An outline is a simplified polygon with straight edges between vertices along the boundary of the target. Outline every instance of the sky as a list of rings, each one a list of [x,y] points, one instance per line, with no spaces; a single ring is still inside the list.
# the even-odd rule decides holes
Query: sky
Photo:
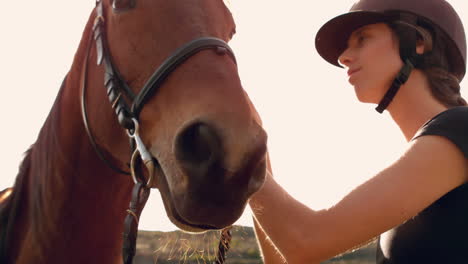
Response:
[[[254,0],[227,0],[237,24],[237,34],[230,43],[237,57],[240,77],[245,88],[260,114],[269,137],[268,145],[275,177],[280,184],[298,200],[313,209],[321,209],[331,206],[348,192],[389,165],[405,151],[407,144],[402,134],[387,113],[380,115],[374,109],[375,105],[358,103],[353,89],[347,82],[346,72],[325,62],[314,49],[315,32],[328,20],[347,11],[355,0],[316,1],[310,0]],[[0,180],[0,189],[12,186],[24,153],[35,140],[56,96],[63,78],[69,69],[84,27],[94,5],[94,0],[78,1],[64,0],[26,1],[3,1],[0,19],[0,73],[2,82],[0,110],[3,122],[0,131],[0,150],[2,169]],[[140,229],[167,231],[177,229],[167,219],[159,194],[155,189],[147,203],[140,222]],[[464,25],[468,25],[468,3],[464,0],[449,1],[459,13]],[[252,226],[251,213],[248,208],[236,224]],[[462,95],[468,99],[468,92],[464,81],[462,85]]]

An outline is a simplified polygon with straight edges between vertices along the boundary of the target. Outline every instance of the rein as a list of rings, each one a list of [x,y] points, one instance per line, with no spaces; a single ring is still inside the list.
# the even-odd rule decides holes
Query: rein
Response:
[[[145,84],[139,93],[135,95],[129,86],[125,82],[112,62],[105,33],[105,21],[102,0],[96,0],[96,16],[93,28],[93,35],[90,39],[86,53],[85,61],[82,72],[80,88],[81,92],[81,105],[83,121],[86,132],[93,148],[101,160],[116,172],[131,176],[135,184],[133,188],[131,200],[124,223],[123,244],[123,258],[124,264],[131,264],[136,252],[136,243],[139,219],[142,211],[150,194],[150,188],[155,180],[154,171],[159,164],[155,157],[153,157],[144,144],[139,134],[139,115],[146,102],[157,90],[174,70],[192,56],[203,50],[211,49],[220,55],[229,55],[236,64],[234,53],[225,41],[212,37],[202,37],[191,41],[179,48],[160,65]],[[97,65],[103,65],[105,69],[104,82],[109,100],[121,127],[126,130],[130,143],[132,154],[130,162],[130,172],[125,171],[112,164],[104,155],[98,146],[89,125],[87,112],[86,98],[86,88],[87,66],[89,59],[89,54],[94,39],[97,57]],[[230,227],[222,230],[215,264],[224,264],[231,237]],[[147,180],[138,168],[139,161],[143,163],[148,175]],[[130,108],[123,96],[133,103]]]

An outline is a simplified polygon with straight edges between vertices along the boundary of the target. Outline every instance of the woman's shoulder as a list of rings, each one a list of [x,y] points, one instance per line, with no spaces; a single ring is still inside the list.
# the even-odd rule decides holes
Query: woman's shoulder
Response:
[[[422,129],[436,125],[444,124],[447,125],[452,124],[453,126],[452,122],[468,120],[468,106],[457,106],[459,107],[454,107],[440,113],[431,119],[423,125]]]
[[[464,106],[451,108],[437,115],[427,122],[420,128],[416,134],[413,139],[414,140],[423,136],[432,135],[445,137],[451,141],[461,149],[467,159],[468,157],[468,107]]]

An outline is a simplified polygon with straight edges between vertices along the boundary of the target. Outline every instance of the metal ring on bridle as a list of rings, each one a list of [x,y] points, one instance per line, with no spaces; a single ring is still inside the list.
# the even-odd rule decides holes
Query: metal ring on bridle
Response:
[[[131,173],[133,180],[135,184],[143,180],[142,177],[138,177],[138,173],[136,167],[137,158],[140,157],[146,168],[148,172],[148,179],[145,186],[150,188],[154,182],[154,173],[155,167],[152,155],[147,149],[139,135],[139,123],[135,118],[131,118],[134,124],[133,134],[130,130],[126,130],[129,137],[135,140],[136,147],[134,152],[133,152],[130,164]]]

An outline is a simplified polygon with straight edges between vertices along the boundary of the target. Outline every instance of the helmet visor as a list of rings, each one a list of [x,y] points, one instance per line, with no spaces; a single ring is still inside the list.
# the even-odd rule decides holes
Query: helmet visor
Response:
[[[389,21],[389,17],[382,13],[366,11],[356,11],[348,13],[333,18],[321,27],[316,36],[315,45],[318,52],[326,61],[336,66],[341,67],[338,62],[338,58],[344,51],[346,49],[348,40],[352,32],[364,26],[372,24],[385,22]]]

